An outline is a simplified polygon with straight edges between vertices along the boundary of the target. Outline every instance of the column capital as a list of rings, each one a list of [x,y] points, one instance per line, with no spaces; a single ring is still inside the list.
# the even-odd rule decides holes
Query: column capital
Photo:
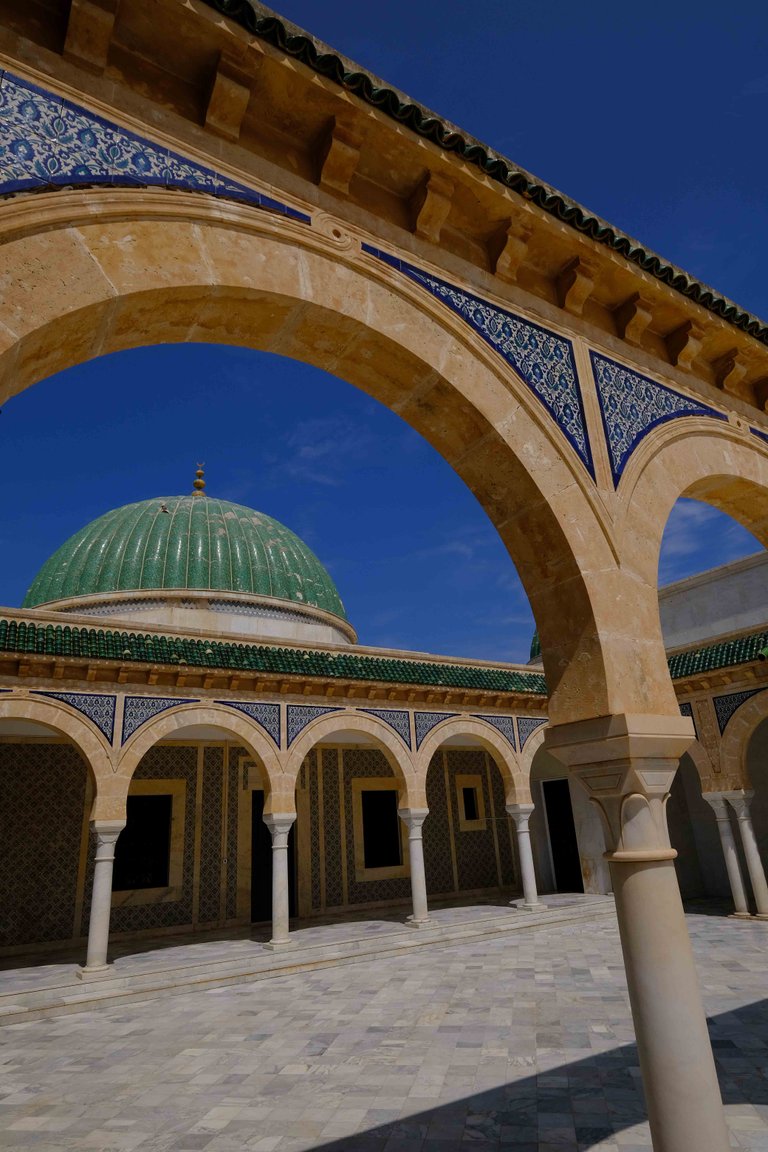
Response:
[[[680,758],[695,738],[692,721],[687,717],[619,714],[553,727],[545,733],[545,748],[564,764],[585,789],[601,814],[608,848],[607,859],[617,862],[648,862],[674,859],[676,852],[670,847],[665,815],[665,805]]]
[[[429,814],[429,809],[425,808],[400,808],[397,813],[411,832],[421,828],[426,818]]]
[[[527,824],[533,815],[535,804],[503,804],[505,808],[518,827]]]
[[[727,797],[727,794],[723,793],[702,792],[702,798],[713,810],[715,817],[719,821],[729,821]]]
[[[750,806],[754,796],[754,790],[743,790],[726,792],[722,794],[723,798],[729,803],[736,813],[739,818],[749,813]]]
[[[291,828],[296,819],[296,812],[291,813],[270,813],[264,814],[263,819],[264,822],[270,830],[274,847],[286,846],[287,842],[287,838]]]

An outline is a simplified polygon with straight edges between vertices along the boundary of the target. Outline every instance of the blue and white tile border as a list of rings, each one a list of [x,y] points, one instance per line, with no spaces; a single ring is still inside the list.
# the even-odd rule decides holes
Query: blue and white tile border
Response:
[[[327,714],[344,711],[342,707],[329,707],[297,705],[287,704],[287,746],[290,747],[296,738],[306,726],[319,717]]]
[[[547,723],[547,718],[541,718],[526,716],[521,716],[517,718],[519,745],[521,753],[524,748],[527,741],[533,734],[539,728]]]
[[[219,174],[215,170],[149,140],[77,104],[5,71],[0,74],[0,196],[61,186],[102,185],[117,187],[157,186],[190,190],[250,204],[308,224],[309,216],[265,194]]]
[[[362,250],[392,267],[425,289],[462,319],[498,354],[509,364],[547,410],[567,439],[591,477],[595,478],[594,466],[584,410],[584,406],[571,341],[455,286],[375,247],[364,243]]]
[[[357,711],[371,715],[383,721],[398,734],[409,749],[412,748],[410,722],[410,713],[406,710],[362,708]]]
[[[766,690],[764,686],[759,688],[713,697],[713,703],[721,736],[723,735],[728,723],[738,709],[750,698]]]
[[[457,713],[421,712],[414,712],[414,723],[416,739],[416,750],[418,751],[428,733],[442,721],[456,717]]]
[[[261,727],[271,738],[279,749],[281,742],[281,729],[280,708],[279,704],[255,702],[224,700],[217,700],[215,703],[235,710],[245,715]]]
[[[641,441],[656,427],[671,420],[687,416],[707,417],[721,421],[727,421],[727,416],[713,408],[627,368],[623,365],[590,349],[590,356],[614,484],[617,488],[629,459]]]
[[[483,721],[496,729],[510,744],[516,752],[517,746],[515,734],[515,724],[513,716],[504,716],[484,715],[475,715],[471,718]]]
[[[124,701],[121,741],[122,746],[137,730],[151,719],[165,711],[180,705],[198,703],[195,699],[166,698],[147,696],[125,696]]]
[[[33,694],[57,700],[68,705],[88,718],[107,739],[111,745],[113,741],[116,709],[116,696],[99,694],[58,692],[38,690],[33,690]]]

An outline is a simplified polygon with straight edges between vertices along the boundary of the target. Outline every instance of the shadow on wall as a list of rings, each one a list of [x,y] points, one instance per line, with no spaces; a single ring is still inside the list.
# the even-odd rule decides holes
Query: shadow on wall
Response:
[[[315,1146],[323,1152],[385,1152],[455,1152],[510,1149],[516,1152],[534,1152],[543,1147],[565,1151],[586,1150],[614,1139],[615,1135],[647,1121],[635,1044],[625,1046],[557,1067],[433,1108],[426,1109],[408,1118],[383,1123],[365,1131]],[[707,1019],[725,1105],[768,1106],[768,1080],[765,1073],[765,1042],[768,1031],[768,999]],[[637,1144],[647,1145],[639,1134]]]

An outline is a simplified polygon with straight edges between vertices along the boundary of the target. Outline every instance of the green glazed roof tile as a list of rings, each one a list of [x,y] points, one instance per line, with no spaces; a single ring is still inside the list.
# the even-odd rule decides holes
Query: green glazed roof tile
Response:
[[[143,501],[112,510],[86,526],[64,543],[43,566],[25,597],[24,608],[76,597],[86,597],[101,593],[166,590],[223,591],[278,598],[322,610],[347,619],[335,584],[314,553],[292,532],[276,520],[243,506],[197,494]]]

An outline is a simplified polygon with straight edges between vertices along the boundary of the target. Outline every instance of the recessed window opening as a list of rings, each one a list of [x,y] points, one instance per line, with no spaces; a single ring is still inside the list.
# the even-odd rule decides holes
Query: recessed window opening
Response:
[[[463,787],[462,790],[464,814],[466,820],[473,821],[479,819],[479,807],[476,787]]]
[[[128,796],[127,801],[127,823],[116,843],[113,883],[113,890],[119,891],[169,887],[172,811],[173,797],[169,794]]]
[[[397,809],[398,803],[398,794],[396,789],[371,791],[365,790],[361,792],[363,832],[364,864],[366,869],[396,867],[403,864],[400,829],[400,823]]]

